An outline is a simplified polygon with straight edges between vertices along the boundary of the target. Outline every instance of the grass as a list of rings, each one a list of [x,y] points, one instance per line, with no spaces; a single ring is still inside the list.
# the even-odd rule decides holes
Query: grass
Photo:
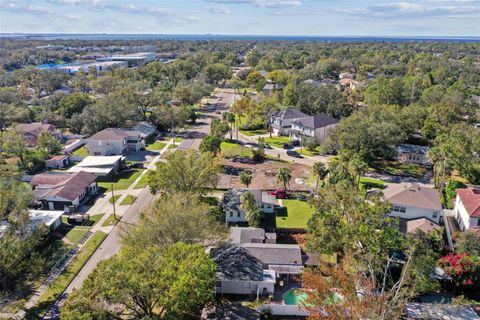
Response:
[[[136,169],[128,171],[124,171],[116,175],[107,181],[100,182],[98,183],[99,187],[103,188],[105,192],[110,192],[113,183],[113,190],[124,190],[128,188],[138,177],[144,169]]]
[[[283,206],[277,214],[276,219],[276,228],[306,228],[309,217],[310,218],[314,211],[309,205],[306,201],[297,200],[293,199],[286,199],[282,200]]]
[[[89,230],[89,228],[81,227],[74,227],[64,236],[74,244],[78,244],[80,241],[85,235]]]
[[[32,313],[38,317],[42,317],[49,307],[51,307],[57,298],[66,288],[72,280],[81,269],[103,240],[108,235],[105,233],[100,231],[96,231],[81,249],[70,265],[63,272],[50,286],[43,294],[38,301],[36,306],[29,310],[30,315]]]
[[[314,151],[308,149],[304,147],[297,150],[297,151],[301,154],[305,156],[314,156],[319,155],[319,152],[317,147]]]
[[[261,129],[251,130],[241,129],[239,130],[243,135],[248,136],[252,136],[268,134],[269,131],[266,129]]]
[[[120,195],[114,195],[114,197],[111,197],[109,200],[110,203],[112,204],[117,202],[117,200],[122,196]]]
[[[373,188],[380,189],[384,189],[385,187],[385,182],[381,180],[377,179],[369,178],[365,177],[361,177],[360,180],[360,190],[365,191]]]
[[[116,218],[115,220],[115,217],[113,213],[105,220],[102,224],[102,227],[110,226],[114,226],[116,224],[117,220]]]
[[[279,148],[283,148],[283,144],[290,142],[289,137],[282,136],[278,136],[276,137],[271,137],[273,138],[268,137],[264,138],[264,142],[272,146]]]
[[[157,151],[161,150],[165,147],[167,143],[165,142],[160,141],[156,141],[153,143],[149,144],[146,146],[146,150],[153,151]]]
[[[242,157],[251,157],[252,153],[251,148],[235,143],[231,142],[222,142],[220,148],[221,146],[221,152],[225,158]]]
[[[134,203],[137,197],[132,195],[127,195],[124,199],[120,204],[121,205],[130,205]]]
[[[105,214],[106,213],[99,213],[101,214],[91,215],[89,220],[93,222],[92,226],[96,224]]]
[[[75,156],[85,157],[89,155],[88,149],[87,149],[85,145],[73,151],[72,154]]]
[[[146,187],[147,185],[148,187],[148,174],[144,174],[138,182],[134,187],[134,189],[141,189]]]
[[[397,161],[378,160],[371,164],[371,168],[375,171],[391,175],[411,177],[419,179],[425,175],[426,169],[422,165]]]
[[[181,143],[184,139],[181,137],[176,137],[175,140],[175,145],[171,144],[170,143],[169,149],[172,149],[177,147],[179,143]]]

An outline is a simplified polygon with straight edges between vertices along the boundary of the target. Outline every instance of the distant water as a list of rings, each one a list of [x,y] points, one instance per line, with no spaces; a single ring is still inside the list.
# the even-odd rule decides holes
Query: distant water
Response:
[[[29,40],[124,40],[168,40],[191,41],[268,41],[276,40],[279,41],[304,41],[327,42],[415,42],[419,41],[436,42],[480,42],[480,37],[386,37],[364,36],[297,36],[249,35],[214,35],[210,34],[200,35],[180,35],[158,34],[10,34],[0,33],[0,38],[22,39]]]

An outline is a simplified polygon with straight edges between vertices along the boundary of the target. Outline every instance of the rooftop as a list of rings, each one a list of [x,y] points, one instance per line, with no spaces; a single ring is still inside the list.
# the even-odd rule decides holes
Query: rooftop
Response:
[[[247,250],[241,247],[233,245],[226,245],[211,250],[211,257],[217,265],[216,275],[217,273],[217,280],[238,281],[263,281],[264,277],[263,268],[263,263],[258,259],[249,254]]]
[[[259,242],[263,242],[265,238],[265,233],[264,229],[260,228],[240,227],[230,227],[230,239],[232,243],[239,244],[244,243]]]
[[[35,188],[34,193],[37,199],[40,199],[48,197],[59,198],[66,200],[72,201],[79,197],[91,183],[95,182],[95,177],[93,174],[82,171],[75,173],[66,173],[38,174],[33,177],[31,183]]]
[[[401,144],[396,146],[396,151],[399,153],[407,153],[418,154],[427,155],[429,150],[429,147],[427,146],[416,145],[410,144]]]
[[[386,200],[393,204],[408,206],[432,210],[441,211],[442,207],[439,194],[437,190],[425,187],[415,184],[402,183],[402,184],[389,185],[383,192]]]
[[[29,210],[29,215],[32,223],[35,224],[43,224],[49,227],[59,218],[64,214],[64,211],[58,211],[38,210]]]
[[[297,109],[293,108],[287,108],[287,109],[280,111],[275,114],[275,116],[280,118],[283,119],[296,119],[301,118],[308,117],[308,115],[304,113]]]
[[[44,132],[51,132],[56,130],[55,126],[51,124],[37,123],[29,123],[27,124],[18,124],[16,125],[16,129],[17,131],[28,132],[32,133],[36,135],[39,135]]]
[[[467,306],[447,304],[416,303],[407,303],[405,309],[408,319],[436,320],[480,320],[480,318],[471,307]]]
[[[258,243],[243,243],[240,247],[247,249],[250,255],[254,256],[265,264],[286,265],[302,265],[302,261],[301,250],[298,245],[288,244],[280,244]]]
[[[306,127],[315,129],[325,127],[329,125],[335,124],[339,122],[340,121],[336,119],[327,114],[323,113],[318,115],[302,118],[301,118],[295,121],[295,124],[298,124],[303,126]]]
[[[440,230],[441,228],[438,224],[426,218],[421,218],[417,219],[413,219],[411,220],[404,219],[400,219],[400,232],[405,233],[412,233],[418,231],[416,230],[420,230],[426,233],[428,233],[435,230]]]
[[[470,217],[480,218],[480,189],[476,188],[473,188],[469,187],[471,188],[461,189],[457,189],[457,194]]]
[[[115,140],[119,141],[123,140],[128,137],[135,136],[141,136],[143,134],[141,132],[134,129],[109,128],[107,128],[103,130],[98,132],[86,140],[88,140],[92,141],[97,140]]]

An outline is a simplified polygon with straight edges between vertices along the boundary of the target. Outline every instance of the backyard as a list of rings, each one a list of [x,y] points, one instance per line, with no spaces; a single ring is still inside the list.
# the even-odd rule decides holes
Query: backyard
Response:
[[[156,142],[146,145],[145,149],[151,151],[159,151],[163,149],[166,145],[167,143],[163,141],[154,141]]]
[[[425,175],[426,171],[425,167],[421,165],[412,163],[406,163],[398,161],[377,160],[370,165],[373,170],[382,173],[398,176],[412,177],[417,179],[421,179]]]
[[[277,211],[276,218],[276,228],[306,228],[308,220],[315,210],[305,201],[298,200],[294,199],[283,199],[282,202],[282,208]]]
[[[76,156],[85,157],[89,155],[88,150],[85,145],[77,149],[72,152],[72,155]]]

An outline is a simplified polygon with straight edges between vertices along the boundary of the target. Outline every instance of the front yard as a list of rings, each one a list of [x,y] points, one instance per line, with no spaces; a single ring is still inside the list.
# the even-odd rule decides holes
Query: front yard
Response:
[[[279,148],[283,148],[283,146],[284,144],[289,142],[290,141],[289,137],[283,136],[273,136],[272,138],[268,137],[264,138],[264,142],[272,146]]]
[[[282,207],[278,210],[276,216],[276,228],[306,228],[308,220],[313,215],[314,209],[305,201],[298,200],[294,199],[286,199],[282,200]]]
[[[222,142],[220,148],[221,146],[221,153],[225,158],[242,157],[248,157],[248,158],[252,157],[251,147],[241,145],[233,142]]]
[[[425,175],[426,171],[425,167],[419,164],[407,163],[397,161],[377,160],[371,164],[371,168],[375,171],[381,173],[397,176],[412,177],[417,179],[421,179]]]
[[[168,143],[161,141],[156,141],[153,143],[147,144],[145,149],[151,151],[159,151],[163,149],[166,145]]]
[[[263,129],[249,130],[241,129],[239,130],[243,135],[248,136],[254,136],[268,134],[269,131],[267,129]]]
[[[124,171],[112,177],[106,181],[98,182],[99,187],[103,188],[105,192],[110,192],[112,189],[112,184],[114,190],[124,190],[128,188],[138,177],[144,169],[133,169],[135,170]]]

